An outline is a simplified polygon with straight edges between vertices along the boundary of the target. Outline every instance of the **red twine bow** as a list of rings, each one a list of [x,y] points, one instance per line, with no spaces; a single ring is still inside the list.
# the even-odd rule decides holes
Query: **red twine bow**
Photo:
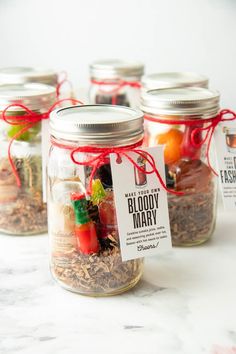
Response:
[[[92,189],[92,182],[96,172],[99,167],[105,163],[106,158],[112,153],[116,154],[118,160],[120,160],[122,156],[126,157],[134,167],[144,174],[149,175],[155,173],[162,187],[168,192],[177,195],[181,195],[184,193],[174,191],[167,188],[162,178],[157,169],[153,156],[148,152],[138,148],[143,142],[139,142],[132,145],[120,147],[103,148],[99,147],[86,146],[78,147],[72,151],[70,155],[73,162],[78,165],[85,166],[92,166],[92,171],[90,176],[88,185],[87,192],[90,196]],[[138,156],[144,159],[151,168],[149,171],[141,167],[137,163],[132,157],[128,155],[128,152],[133,152]],[[85,161],[79,161],[73,156],[77,153],[81,153],[96,154],[96,155],[89,158]],[[54,142],[53,144],[61,147],[63,146]],[[69,146],[63,148],[71,149]]]
[[[127,81],[123,80],[113,81],[100,81],[93,79],[91,81],[92,84],[99,85],[99,88],[100,92],[104,93],[108,93],[112,95],[112,104],[116,106],[117,100],[116,94],[124,87],[127,86],[134,88],[141,88],[141,84],[139,82],[135,81]],[[101,89],[101,86],[114,86],[114,88],[108,91],[104,90]]]
[[[45,119],[48,119],[50,114],[56,107],[64,102],[70,102],[73,104],[83,104],[82,102],[74,99],[62,99],[57,101],[51,106],[47,112],[43,113],[38,113],[34,112],[24,105],[20,104],[11,104],[6,107],[3,111],[1,117],[5,122],[11,125],[22,125],[22,129],[19,130],[11,139],[8,146],[8,158],[14,175],[16,179],[17,186],[20,187],[21,183],[18,173],[13,161],[11,154],[11,147],[14,140],[21,136],[25,132],[38,123]],[[7,111],[13,107],[18,107],[24,110],[26,114],[20,116],[18,115],[14,116],[7,115]]]
[[[231,121],[236,119],[236,113],[228,109],[223,109],[225,110],[221,110],[217,116],[213,118],[204,119],[186,120],[174,120],[164,119],[148,116],[145,115],[145,119],[150,121],[155,122],[173,125],[182,125],[196,127],[191,131],[190,138],[190,142],[192,146],[199,149],[208,139],[207,147],[206,152],[206,156],[208,165],[212,172],[217,176],[218,175],[211,165],[209,154],[212,138],[215,130],[219,123],[225,121]],[[206,132],[205,136],[199,140],[199,136],[202,132]],[[206,123],[211,123],[204,127],[202,126]]]

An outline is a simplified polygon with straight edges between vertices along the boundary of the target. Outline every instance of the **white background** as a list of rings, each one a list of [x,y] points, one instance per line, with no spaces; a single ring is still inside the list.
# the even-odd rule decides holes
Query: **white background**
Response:
[[[177,71],[184,70],[200,72],[210,77],[212,86],[222,92],[222,106],[236,109],[236,0],[230,0],[92,0],[0,0],[0,44],[1,48],[0,61],[0,66],[23,65],[37,65],[67,70],[76,88],[86,86],[88,82],[88,63],[96,59],[113,57],[140,60],[146,63],[146,72],[169,71]]]

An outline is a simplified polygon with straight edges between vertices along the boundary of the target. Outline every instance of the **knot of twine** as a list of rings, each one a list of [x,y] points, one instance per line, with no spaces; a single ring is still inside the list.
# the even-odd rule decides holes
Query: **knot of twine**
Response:
[[[70,98],[66,99],[57,100],[46,112],[42,113],[38,113],[33,111],[26,106],[22,104],[13,104],[15,103],[9,105],[3,110],[1,115],[1,119],[10,125],[15,126],[22,126],[22,128],[15,134],[11,137],[9,142],[8,149],[8,159],[12,169],[14,175],[16,179],[17,186],[21,188],[21,183],[20,178],[15,165],[12,158],[11,153],[11,148],[14,141],[27,131],[38,123],[45,119],[48,119],[50,114],[56,107],[65,102],[69,102],[73,104],[73,105],[78,104],[83,104],[82,102],[75,99]],[[8,115],[7,113],[12,107],[18,108],[22,111],[26,111],[24,115]]]

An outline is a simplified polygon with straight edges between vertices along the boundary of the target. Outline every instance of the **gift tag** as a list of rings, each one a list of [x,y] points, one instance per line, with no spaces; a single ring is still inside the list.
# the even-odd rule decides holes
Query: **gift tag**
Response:
[[[226,210],[236,210],[236,121],[226,121],[219,124],[215,131],[214,136],[216,151],[216,157],[218,166],[218,170],[220,186],[222,194],[224,206]]]
[[[146,256],[156,255],[160,252],[169,250],[172,246],[171,241],[167,197],[167,192],[163,189],[157,176],[155,173],[147,174],[139,170],[123,155],[118,160],[116,154],[110,154],[114,194],[118,227],[121,247],[122,260],[125,261]],[[163,147],[159,146],[154,148],[141,148],[145,151],[152,155],[155,161],[158,171],[165,183],[165,172],[163,152]],[[150,171],[151,167],[146,159],[133,152],[126,153],[131,157],[142,170]]]

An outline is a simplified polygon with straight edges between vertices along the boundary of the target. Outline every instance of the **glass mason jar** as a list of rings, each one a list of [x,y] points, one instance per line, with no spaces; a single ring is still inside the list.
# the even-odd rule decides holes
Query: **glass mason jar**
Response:
[[[52,144],[51,146],[48,167],[48,210],[49,230],[51,249],[51,269],[53,276],[60,285],[68,290],[91,296],[101,296],[114,295],[125,291],[133,287],[139,280],[142,274],[143,259],[136,259],[122,262],[114,199],[112,177],[109,157],[102,159],[96,169],[91,182],[91,174],[94,164],[90,161],[84,166],[74,163],[71,158],[71,152],[78,147],[114,147],[130,145],[143,139],[143,118],[142,113],[129,108],[106,105],[92,105],[90,106],[78,106],[55,111],[50,115],[51,137]],[[97,157],[97,153],[76,152],[76,160],[85,162]],[[85,193],[92,182],[92,194]]]
[[[16,116],[24,116],[27,112],[16,104],[20,104],[27,106],[31,110],[37,113],[45,113],[52,105],[56,99],[56,93],[55,88],[46,85],[38,84],[27,84],[23,85],[0,85],[0,113],[10,104],[15,104],[16,106],[11,107],[7,110],[6,115],[10,124],[0,119],[0,148],[1,152],[0,161],[0,232],[8,234],[21,235],[29,235],[47,232],[47,216],[46,205],[43,201],[42,196],[42,170],[41,147],[41,123],[37,123],[21,134],[15,137],[15,135],[21,131],[23,125],[11,125],[11,117]],[[12,138],[14,138],[10,150],[10,155],[20,181],[21,185],[17,186],[17,179],[9,160],[8,151]]]
[[[89,94],[89,100],[91,104],[109,104],[125,106],[134,108],[138,108],[140,103],[140,80],[144,70],[143,64],[118,60],[104,60],[93,62],[90,66],[90,70],[91,84]]]
[[[172,242],[176,246],[188,246],[201,244],[210,238],[214,230],[216,213],[216,185],[215,176],[207,160],[207,148],[210,140],[206,139],[206,131],[201,129],[208,127],[219,112],[219,96],[218,92],[202,88],[178,88],[174,89],[150,90],[142,97],[142,109],[144,112],[147,126],[149,121],[159,127],[158,133],[154,132],[148,143],[149,146],[164,145],[164,157],[166,169],[166,179],[167,187],[183,193],[182,195],[168,195],[168,201]]]

